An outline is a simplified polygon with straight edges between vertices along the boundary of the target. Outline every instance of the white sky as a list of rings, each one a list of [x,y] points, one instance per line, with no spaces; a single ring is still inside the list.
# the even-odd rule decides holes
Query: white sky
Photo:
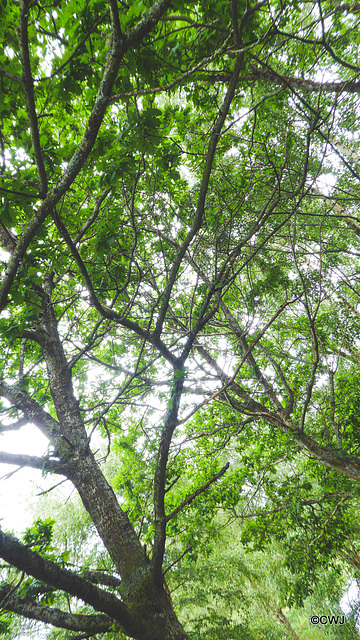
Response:
[[[41,487],[49,484],[49,479],[42,478],[41,471],[29,469],[22,469],[6,479],[7,475],[18,467],[0,463],[0,525],[5,530],[12,530],[16,533],[20,533],[32,523],[31,504],[31,496],[39,492]],[[48,441],[34,426],[29,424],[14,432],[6,432],[0,436],[0,450],[5,452],[41,456],[47,451]]]

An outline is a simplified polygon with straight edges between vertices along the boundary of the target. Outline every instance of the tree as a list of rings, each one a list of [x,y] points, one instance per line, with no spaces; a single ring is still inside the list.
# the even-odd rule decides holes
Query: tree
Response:
[[[109,633],[145,640],[185,640],[188,636],[173,608],[163,572],[171,570],[171,543],[176,540],[180,559],[205,552],[216,527],[216,508],[232,508],[265,457],[264,486],[270,487],[269,473],[284,458],[290,465],[303,453],[346,484],[342,491],[352,495],[360,474],[357,397],[359,312],[357,306],[359,162],[356,147],[360,61],[358,5],[331,2],[198,2],[181,0],[133,3],[73,0],[46,3],[2,2],[1,39],[1,235],[3,271],[0,295],[3,355],[0,388],[4,432],[31,422],[50,440],[47,456],[0,453],[0,461],[65,477],[77,490],[107,554],[107,572],[85,571],[52,548],[52,522],[38,520],[21,541],[0,531],[0,556],[6,562],[1,592],[3,610],[79,633],[81,638]],[[103,435],[116,458],[117,472],[110,482],[104,474],[94,434]],[[322,183],[325,174],[332,175],[332,193]]]

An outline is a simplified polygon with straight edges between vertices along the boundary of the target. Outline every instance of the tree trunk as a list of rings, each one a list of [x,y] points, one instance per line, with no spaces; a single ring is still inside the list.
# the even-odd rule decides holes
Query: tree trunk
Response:
[[[301,640],[300,636],[298,635],[282,610],[280,606],[276,611],[276,616],[280,622],[284,625],[293,640]]]

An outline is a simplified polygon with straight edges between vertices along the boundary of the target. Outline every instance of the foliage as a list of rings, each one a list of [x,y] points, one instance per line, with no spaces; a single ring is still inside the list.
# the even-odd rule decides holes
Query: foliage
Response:
[[[2,633],[16,637],[21,619],[45,623],[48,638],[90,637],[171,640],[206,637],[279,638],[293,633],[287,607],[306,608],[327,569],[340,589],[347,577],[345,563],[355,573],[360,569],[358,513],[360,470],[358,254],[359,155],[358,140],[359,6],[322,0],[316,2],[165,0],[136,2],[61,0],[51,3],[2,0],[0,27],[0,230],[2,277],[0,292],[0,363],[1,433],[19,430],[18,453],[0,452],[0,463],[36,469],[41,476],[77,490],[81,503],[67,503],[63,493],[39,514],[20,540],[0,530]],[[21,427],[32,422],[50,441],[46,455],[30,455],[22,449]],[[278,593],[278,601],[268,600],[269,614],[257,628],[249,617],[262,608],[260,591]],[[278,554],[270,580],[266,569],[271,548]],[[238,573],[231,598],[225,581],[232,569]],[[234,547],[223,548],[235,521]],[[257,566],[248,567],[244,548]]]

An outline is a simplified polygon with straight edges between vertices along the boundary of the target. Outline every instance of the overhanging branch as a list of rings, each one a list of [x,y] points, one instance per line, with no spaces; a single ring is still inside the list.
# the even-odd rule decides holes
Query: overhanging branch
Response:
[[[91,634],[108,632],[114,625],[114,620],[106,615],[88,615],[67,613],[57,608],[42,605],[29,598],[22,598],[15,595],[13,586],[9,584],[0,584],[0,609],[12,612],[30,619],[36,620],[61,628],[73,631],[81,631]]]
[[[11,565],[31,576],[57,589],[62,590],[92,606],[96,610],[101,612],[120,623],[127,634],[136,637],[141,630],[141,626],[123,603],[113,595],[104,591],[76,574],[60,567],[54,563],[44,558],[38,553],[27,548],[16,539],[0,530],[0,556]]]
[[[20,467],[27,467],[44,471],[50,471],[62,475],[66,475],[65,467],[61,462],[43,457],[32,456],[24,454],[13,454],[1,451],[0,452],[0,463],[3,464],[16,465]]]

